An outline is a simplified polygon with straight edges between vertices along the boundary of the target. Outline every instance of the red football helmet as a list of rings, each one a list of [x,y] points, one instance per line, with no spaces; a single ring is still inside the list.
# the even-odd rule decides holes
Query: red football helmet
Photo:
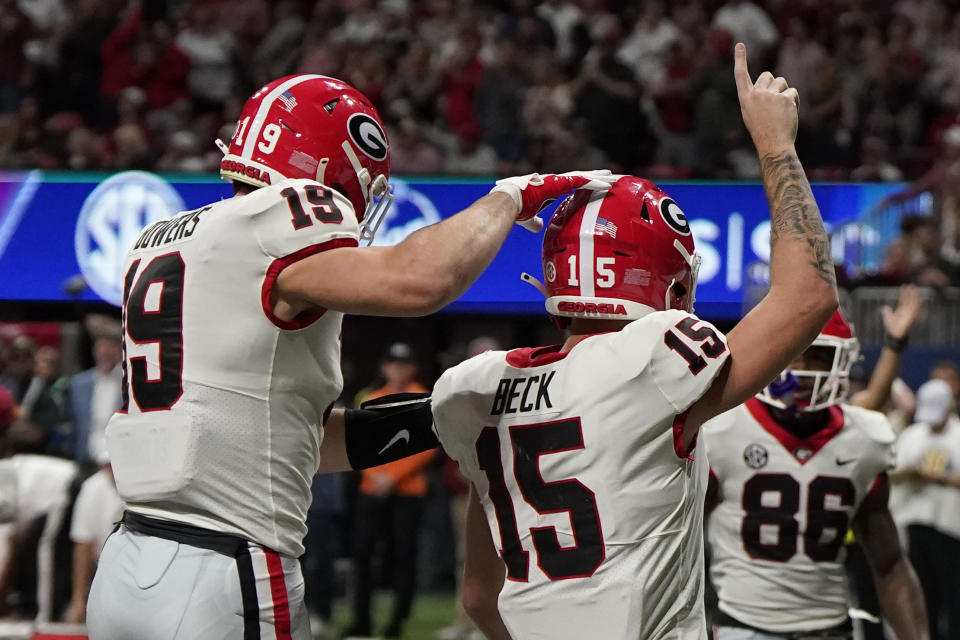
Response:
[[[286,178],[308,178],[337,189],[350,200],[361,224],[361,238],[369,241],[393,200],[388,182],[390,165],[388,139],[382,122],[375,108],[363,94],[340,80],[320,75],[296,75],[278,79],[262,87],[245,104],[229,146],[217,139],[218,146],[225,153],[219,171],[223,178],[262,187]]]
[[[852,324],[847,321],[839,308],[833,315],[808,349],[819,349],[823,369],[811,368],[811,361],[814,357],[809,350],[805,357],[807,369],[788,369],[781,373],[780,377],[761,391],[757,396],[763,402],[782,409],[793,408],[808,412],[819,411],[833,405],[845,402],[848,398],[850,382],[850,371],[859,358],[859,343]],[[810,390],[809,400],[794,403],[793,395],[800,387],[799,381],[805,378],[813,382],[807,385]]]
[[[677,309],[692,311],[700,258],[696,253],[689,223],[677,203],[650,181],[630,176],[621,176],[607,192],[578,190],[561,204],[552,218],[545,233],[542,255],[545,282],[541,290],[547,298],[546,308],[553,316],[614,319],[636,319],[654,311]],[[525,281],[535,282],[531,276],[524,274]]]

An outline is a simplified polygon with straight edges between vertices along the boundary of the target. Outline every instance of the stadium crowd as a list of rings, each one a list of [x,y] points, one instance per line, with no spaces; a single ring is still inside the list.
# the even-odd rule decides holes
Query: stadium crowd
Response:
[[[230,137],[242,100],[255,88],[285,73],[319,73],[344,79],[372,98],[389,124],[394,173],[500,174],[581,166],[604,166],[657,178],[756,178],[759,170],[740,119],[736,95],[729,83],[734,40],[748,42],[753,64],[786,76],[804,99],[798,152],[814,179],[896,180],[920,176],[933,162],[944,131],[955,122],[960,104],[960,8],[946,0],[689,0],[624,3],[595,0],[524,0],[475,2],[452,0],[279,0],[154,0],[7,0],[0,5],[0,167],[91,170],[214,171],[220,158],[211,140]]]

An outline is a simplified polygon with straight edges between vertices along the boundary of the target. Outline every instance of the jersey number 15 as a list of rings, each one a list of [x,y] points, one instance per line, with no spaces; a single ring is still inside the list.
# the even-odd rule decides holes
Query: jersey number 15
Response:
[[[555,527],[533,527],[529,530],[537,556],[538,565],[551,580],[590,577],[605,559],[605,550],[599,515],[594,492],[574,478],[547,482],[542,479],[539,463],[540,455],[583,449],[584,443],[579,417],[553,422],[513,426],[509,428],[513,465],[512,472],[524,501],[540,514],[569,513],[575,547],[561,547]],[[529,573],[529,554],[522,546],[514,506],[505,478],[505,471],[500,449],[500,435],[496,427],[487,427],[481,433],[475,445],[480,468],[484,471],[489,483],[489,497],[494,506],[501,540],[501,555],[507,567],[508,580],[527,581]]]

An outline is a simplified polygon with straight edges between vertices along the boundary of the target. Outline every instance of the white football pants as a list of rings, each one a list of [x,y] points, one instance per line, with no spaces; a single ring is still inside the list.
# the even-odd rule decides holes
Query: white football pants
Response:
[[[152,536],[134,533],[123,525],[106,540],[87,604],[87,627],[90,640],[268,640],[311,640],[308,617],[304,602],[304,587],[299,561],[248,542],[246,551],[233,558],[218,552]]]

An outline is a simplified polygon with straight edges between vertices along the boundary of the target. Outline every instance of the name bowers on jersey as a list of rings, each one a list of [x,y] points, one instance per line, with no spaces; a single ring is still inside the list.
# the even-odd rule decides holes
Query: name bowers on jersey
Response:
[[[549,386],[553,379],[556,372],[552,370],[545,373],[528,377],[502,378],[499,383],[490,413],[492,415],[510,414],[520,412],[536,411],[542,408],[553,408],[549,395]]]
[[[159,221],[148,227],[143,231],[133,246],[133,251],[149,247],[154,247],[174,242],[192,236],[201,219],[201,215],[210,209],[210,205],[196,210],[188,212],[167,220]]]

